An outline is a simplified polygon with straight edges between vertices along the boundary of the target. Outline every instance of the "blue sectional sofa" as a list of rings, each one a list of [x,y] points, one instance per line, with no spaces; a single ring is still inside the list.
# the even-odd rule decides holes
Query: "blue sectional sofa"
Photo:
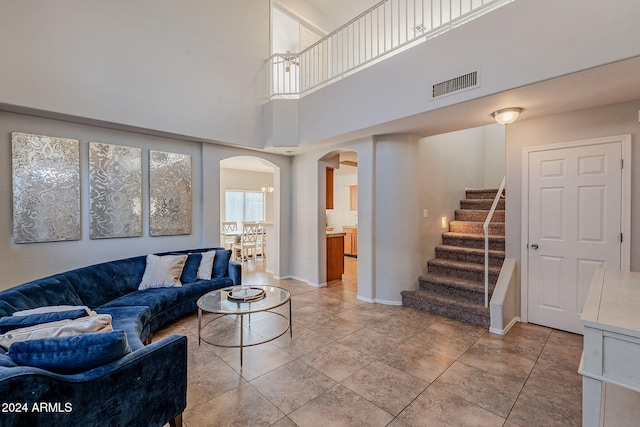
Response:
[[[97,264],[32,281],[0,292],[0,321],[14,321],[13,312],[47,306],[86,306],[100,315],[110,315],[113,331],[82,335],[82,337],[49,338],[11,344],[8,351],[0,350],[0,426],[47,425],[76,426],[157,426],[182,424],[182,413],[186,406],[187,370],[187,337],[175,334],[149,344],[152,333],[177,318],[195,310],[197,298],[212,290],[241,284],[241,264],[230,260],[230,252],[218,247],[160,254],[156,255],[189,254],[181,275],[182,286],[138,290],[147,264],[147,256],[141,256]],[[216,250],[212,278],[208,280],[195,280],[202,252]],[[75,340],[94,337],[107,342],[103,347],[109,349],[95,360],[92,352],[79,349]],[[42,368],[49,362],[46,358],[51,348],[58,352],[52,368]],[[72,367],[82,358],[89,358],[87,367]],[[100,357],[106,357],[107,363],[101,364]],[[28,353],[36,345],[38,352]]]

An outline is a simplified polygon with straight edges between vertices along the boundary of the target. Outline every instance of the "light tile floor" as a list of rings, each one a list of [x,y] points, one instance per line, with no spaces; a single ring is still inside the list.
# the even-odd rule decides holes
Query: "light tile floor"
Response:
[[[503,338],[483,329],[409,308],[365,303],[356,299],[355,260],[347,258],[347,273],[342,281],[319,290],[296,280],[274,280],[264,272],[262,260],[247,263],[243,272],[243,284],[270,284],[287,289],[292,293],[293,339],[288,333],[272,342],[245,349],[243,367],[239,363],[239,350],[197,343],[197,314],[186,316],[155,334],[154,340],[172,333],[186,334],[189,343],[188,376],[188,404],[182,420],[186,427],[222,426],[348,426],[415,426],[581,426],[581,377],[577,372],[582,349],[582,336],[529,324],[518,324]],[[286,321],[279,316],[260,314],[252,316],[250,329],[246,329],[245,336],[255,340],[286,329]],[[239,325],[232,316],[213,321],[203,333],[212,339],[230,342],[237,339]],[[281,311],[288,315],[288,307],[283,306]]]

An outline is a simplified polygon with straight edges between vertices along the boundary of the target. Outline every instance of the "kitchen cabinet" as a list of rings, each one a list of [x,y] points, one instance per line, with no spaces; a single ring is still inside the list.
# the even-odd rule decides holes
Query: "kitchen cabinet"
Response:
[[[334,209],[334,168],[326,168],[326,209]]]
[[[326,246],[327,264],[326,275],[327,273],[326,281],[329,282],[337,280],[341,280],[344,272],[344,233],[327,233],[326,238]]]
[[[349,207],[350,211],[357,211],[358,209],[358,186],[356,185],[352,185],[350,186],[349,187],[349,197],[350,195],[349,203]]]
[[[357,256],[358,248],[358,241],[357,236],[358,232],[356,226],[342,226],[344,234],[345,232],[344,243],[344,251],[345,255]]]

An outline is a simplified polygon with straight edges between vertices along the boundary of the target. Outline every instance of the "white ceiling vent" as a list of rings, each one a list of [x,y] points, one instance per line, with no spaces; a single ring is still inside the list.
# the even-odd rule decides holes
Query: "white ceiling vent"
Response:
[[[473,71],[473,72],[442,82],[433,85],[432,90],[432,99],[467,89],[479,87],[478,78],[478,71]]]

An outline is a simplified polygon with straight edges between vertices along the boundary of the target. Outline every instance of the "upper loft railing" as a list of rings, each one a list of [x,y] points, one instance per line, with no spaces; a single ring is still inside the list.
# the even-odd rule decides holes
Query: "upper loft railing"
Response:
[[[370,65],[404,49],[432,38],[492,11],[515,0],[383,0],[346,24],[299,53],[276,53],[266,61],[268,97],[299,97],[351,74],[366,66]]]

